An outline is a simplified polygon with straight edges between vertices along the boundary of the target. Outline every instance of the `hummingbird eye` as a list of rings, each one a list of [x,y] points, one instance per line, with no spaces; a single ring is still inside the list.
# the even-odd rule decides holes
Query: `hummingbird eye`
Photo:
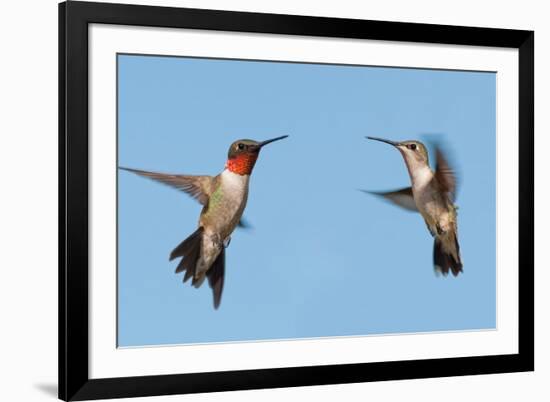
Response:
[[[243,150],[244,149],[244,145],[243,143],[239,143],[237,146],[239,150]]]
[[[417,147],[416,144],[412,143],[414,144],[411,144],[407,147],[412,150],[416,150]]]

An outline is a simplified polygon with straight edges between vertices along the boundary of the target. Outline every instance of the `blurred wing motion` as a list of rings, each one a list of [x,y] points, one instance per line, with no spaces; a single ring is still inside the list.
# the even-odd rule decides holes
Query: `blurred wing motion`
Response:
[[[389,192],[375,192],[364,190],[360,190],[366,193],[375,195],[383,198],[393,203],[398,206],[410,211],[418,212],[413,196],[411,187],[405,188]]]
[[[454,202],[456,198],[458,190],[459,180],[455,164],[455,158],[452,157],[453,155],[450,148],[444,142],[441,135],[434,132],[433,134],[425,135],[423,139],[435,153],[435,170],[434,175],[440,190],[448,194],[451,201]]]
[[[241,217],[240,221],[238,223],[238,228],[248,230],[246,229],[251,229],[254,227],[249,223],[248,219],[247,221],[244,217]]]
[[[444,192],[448,193],[453,203],[456,197],[457,187],[457,181],[455,171],[451,167],[446,157],[441,148],[436,146],[435,148],[436,158],[436,164],[435,177],[441,188]]]
[[[214,178],[211,176],[178,175],[159,173],[121,167],[120,169],[127,171],[155,180],[172,187],[185,192],[194,198],[203,205],[207,205],[210,195],[214,190]]]

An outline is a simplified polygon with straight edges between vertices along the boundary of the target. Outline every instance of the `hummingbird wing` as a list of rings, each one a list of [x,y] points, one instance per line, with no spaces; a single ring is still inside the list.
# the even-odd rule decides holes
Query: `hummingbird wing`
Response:
[[[194,198],[203,205],[207,205],[210,194],[214,191],[214,178],[211,176],[201,175],[180,175],[160,173],[122,167],[118,168],[127,171],[155,180],[172,187],[185,192]]]
[[[404,188],[388,192],[375,192],[364,190],[360,190],[366,193],[382,197],[398,206],[410,211],[418,212],[414,199],[411,186],[406,188]]]
[[[436,146],[435,152],[436,154],[436,164],[435,177],[442,190],[450,195],[451,200],[454,202],[456,196],[457,186],[457,180],[455,172],[450,165],[446,156],[440,147]]]
[[[237,226],[242,229],[250,229],[253,227],[249,222],[248,220],[243,217],[241,217],[239,221]]]

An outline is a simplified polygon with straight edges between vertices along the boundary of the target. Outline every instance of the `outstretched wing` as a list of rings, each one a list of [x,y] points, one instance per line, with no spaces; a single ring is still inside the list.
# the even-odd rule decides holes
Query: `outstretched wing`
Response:
[[[179,175],[159,173],[121,167],[118,168],[127,171],[155,180],[172,187],[185,192],[194,198],[203,205],[207,205],[210,195],[213,191],[214,181],[212,176]]]
[[[364,190],[360,190],[366,193],[371,194],[382,197],[398,206],[410,211],[418,212],[413,196],[411,187],[401,189],[397,190],[388,192],[375,192]]]
[[[452,201],[454,201],[456,197],[457,187],[457,180],[455,171],[453,170],[448,161],[448,159],[440,147],[436,146],[435,150],[436,156],[436,164],[435,177],[442,190],[447,193],[448,193]]]

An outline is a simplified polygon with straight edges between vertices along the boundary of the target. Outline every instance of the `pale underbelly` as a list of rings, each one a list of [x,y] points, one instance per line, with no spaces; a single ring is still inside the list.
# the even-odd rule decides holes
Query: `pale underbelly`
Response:
[[[247,202],[247,193],[246,188],[241,191],[237,191],[233,188],[225,188],[223,201],[217,206],[216,210],[207,212],[200,220],[199,225],[203,226],[204,232],[201,247],[201,253],[197,265],[197,275],[207,271],[214,262],[223,248],[228,242],[231,235],[241,218]],[[226,195],[230,192],[231,196]]]
[[[429,194],[415,194],[415,202],[420,213],[424,219],[431,232],[435,234],[442,230],[445,231],[449,229],[451,218],[447,206],[441,201]]]

